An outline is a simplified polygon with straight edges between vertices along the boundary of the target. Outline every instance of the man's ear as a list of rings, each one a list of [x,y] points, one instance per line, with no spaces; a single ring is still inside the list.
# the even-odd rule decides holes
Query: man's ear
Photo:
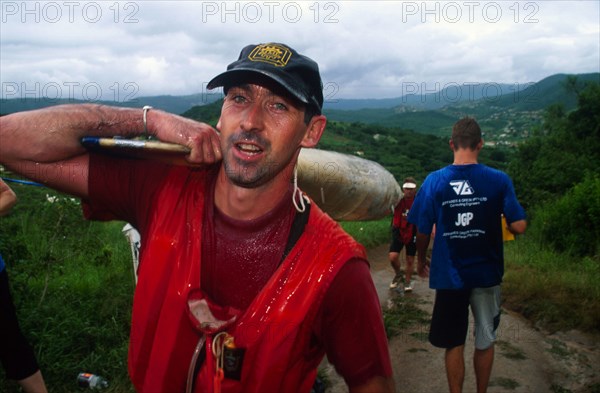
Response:
[[[324,115],[314,115],[308,125],[304,136],[301,142],[301,146],[307,148],[311,148],[315,147],[318,143],[324,131],[326,124],[327,120]]]
[[[449,140],[449,145],[452,151],[456,151],[455,150],[454,144],[452,139]]]

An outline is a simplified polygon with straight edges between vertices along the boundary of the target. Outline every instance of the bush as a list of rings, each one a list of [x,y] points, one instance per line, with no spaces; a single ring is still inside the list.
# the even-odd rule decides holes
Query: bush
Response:
[[[600,174],[598,163],[600,159],[600,84],[592,83],[578,94],[578,108],[568,114],[559,106],[553,105],[546,110],[544,122],[534,137],[521,144],[515,157],[508,166],[508,173],[513,180],[519,199],[525,208],[529,210],[563,195],[564,191],[581,182],[588,173]]]
[[[574,256],[595,256],[600,250],[600,175],[590,175],[582,182],[576,185],[562,197],[554,201],[543,204],[534,211],[535,219],[532,224],[531,233],[543,244],[547,244],[557,251],[566,252]]]

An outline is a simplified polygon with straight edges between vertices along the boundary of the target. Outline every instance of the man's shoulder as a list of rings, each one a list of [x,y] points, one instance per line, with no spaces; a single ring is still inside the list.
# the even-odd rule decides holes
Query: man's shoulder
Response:
[[[505,172],[499,169],[491,167],[485,164],[480,164],[477,166],[481,169],[480,170],[495,174],[499,176],[508,176]]]
[[[480,177],[484,177],[490,180],[494,183],[498,185],[504,185],[511,182],[509,175],[503,171],[495,168],[493,168],[483,164],[481,164],[477,167],[479,167],[480,173]]]
[[[426,184],[432,185],[430,184],[437,184],[441,180],[454,176],[455,172],[455,169],[453,165],[448,165],[429,173],[423,184],[424,187]]]
[[[440,186],[446,179],[450,178],[453,174],[451,165],[449,165],[434,171],[428,174],[423,183],[417,194],[417,198],[421,193],[422,195],[421,191],[428,193]]]
[[[436,178],[440,176],[446,175],[446,174],[450,173],[451,169],[452,169],[452,165],[448,165],[431,172],[430,172],[426,179],[429,178]]]

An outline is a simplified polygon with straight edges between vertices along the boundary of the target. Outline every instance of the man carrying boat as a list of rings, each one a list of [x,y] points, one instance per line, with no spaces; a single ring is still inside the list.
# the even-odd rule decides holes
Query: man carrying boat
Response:
[[[47,185],[82,198],[86,218],[101,220],[119,219],[132,223],[142,234],[141,258],[133,309],[129,356],[129,373],[137,391],[309,392],[316,378],[316,369],[325,354],[353,392],[393,392],[392,374],[379,301],[370,276],[365,250],[314,204],[295,186],[294,169],[300,149],[316,147],[327,121],[321,113],[323,101],[322,84],[317,64],[286,45],[273,43],[245,46],[238,59],[208,84],[208,88],[223,87],[225,96],[217,128],[146,107],[142,110],[91,105],[67,105],[1,117],[0,158],[8,168]],[[89,153],[79,143],[83,136],[129,136],[146,132],[163,141],[187,146],[191,151],[186,157],[187,166],[174,166],[162,162],[124,159]]]

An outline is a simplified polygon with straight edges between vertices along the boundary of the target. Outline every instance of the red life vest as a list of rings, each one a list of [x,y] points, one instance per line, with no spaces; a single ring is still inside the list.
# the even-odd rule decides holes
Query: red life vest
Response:
[[[407,245],[414,241],[414,238],[416,234],[416,225],[409,223],[407,219],[409,211],[413,204],[415,198],[409,198],[403,197],[395,209],[394,218],[398,217],[398,226],[400,230],[400,239],[404,245]]]
[[[193,325],[188,315],[188,296],[200,288],[200,273],[204,194],[206,187],[206,173],[176,166],[171,172],[154,200],[156,205],[147,228],[139,228],[144,235],[138,282],[134,298],[129,355],[129,373],[138,392],[185,392],[191,362],[198,342],[202,336]],[[366,258],[366,251],[313,203],[305,230],[286,258],[248,308],[227,329],[236,347],[244,350],[240,380],[226,379],[222,380],[222,392],[310,391],[316,375],[316,369],[324,355],[324,349],[311,345],[312,326],[327,289],[344,263],[354,257]],[[195,392],[214,392],[215,370],[214,358],[209,348],[195,380]],[[213,336],[206,337],[207,347],[212,343]]]

